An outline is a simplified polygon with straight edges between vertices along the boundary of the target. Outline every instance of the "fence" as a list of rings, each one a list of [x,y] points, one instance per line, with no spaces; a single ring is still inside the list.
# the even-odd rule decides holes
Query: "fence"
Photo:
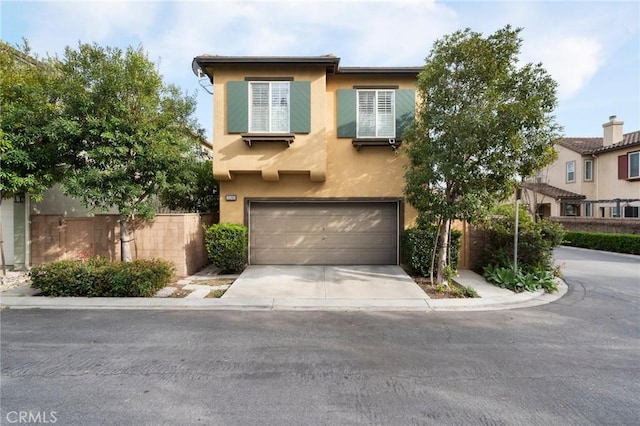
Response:
[[[93,217],[66,217],[58,215],[31,215],[31,264],[39,264],[64,259],[75,259],[91,256],[103,256],[113,261],[120,259],[120,235],[117,215],[97,215]],[[133,224],[131,247],[133,259],[162,258],[175,263],[177,276],[190,275],[208,264],[204,238],[203,226],[218,222],[218,216],[211,214],[160,214],[148,222],[139,221]]]

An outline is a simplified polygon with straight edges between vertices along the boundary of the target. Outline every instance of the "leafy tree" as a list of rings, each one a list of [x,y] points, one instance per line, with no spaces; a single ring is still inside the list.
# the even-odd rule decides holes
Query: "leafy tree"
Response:
[[[55,98],[50,91],[52,76],[47,66],[42,62],[30,56],[29,47],[25,40],[22,46],[16,48],[0,41],[0,206],[4,199],[10,198],[19,193],[27,193],[36,200],[40,199],[45,191],[61,177],[63,160],[66,151],[64,145],[56,142],[47,130],[47,126],[55,113]],[[5,271],[4,247],[0,247],[3,273]],[[0,242],[3,239],[0,218]]]
[[[51,89],[53,82],[53,75],[46,64],[30,56],[29,46],[26,42],[18,49],[0,41],[0,103],[1,109],[0,132],[0,204],[3,199],[12,197],[18,193],[29,193],[32,198],[39,199],[46,190],[61,177],[67,147],[50,132],[48,126],[56,115],[56,99]]]
[[[219,192],[218,183],[213,176],[212,170],[212,160],[203,161],[197,159],[188,162],[182,170],[181,176],[170,185],[161,193],[160,198],[162,205],[174,210],[182,210],[190,212],[214,213],[219,211]]]
[[[556,84],[540,64],[518,66],[518,56],[521,46],[520,30],[507,26],[486,37],[470,30],[458,31],[435,42],[416,83],[420,96],[415,122],[407,138],[407,151],[410,163],[406,173],[406,195],[408,200],[422,215],[438,225],[440,234],[437,261],[437,283],[447,285],[444,275],[450,223],[457,219],[474,223],[483,218],[496,202],[504,199],[514,188],[519,177],[529,176],[556,158],[553,143],[558,137],[559,128],[552,113],[556,105]]]
[[[195,106],[194,98],[183,94],[177,87],[163,83],[161,75],[141,47],[122,49],[81,43],[76,49],[66,48],[62,59],[55,59],[58,80],[56,86],[60,94],[60,111],[53,130],[66,139],[74,156],[63,184],[64,192],[79,199],[85,206],[104,211],[115,207],[119,214],[122,261],[131,261],[129,222],[136,215],[148,220],[154,215],[153,198],[178,179],[187,159],[198,147],[202,132],[192,117]]]

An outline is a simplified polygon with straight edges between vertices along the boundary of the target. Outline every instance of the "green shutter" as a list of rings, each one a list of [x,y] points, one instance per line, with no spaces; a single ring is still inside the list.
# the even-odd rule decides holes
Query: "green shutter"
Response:
[[[248,82],[244,81],[231,81],[227,83],[227,133],[241,133],[248,132]]]
[[[356,111],[357,107],[356,100],[356,90],[350,89],[338,89],[337,94],[337,137],[341,138],[356,137]]]
[[[396,97],[395,101],[396,105],[396,138],[401,140],[404,132],[413,121],[415,114],[415,90],[411,89],[398,89],[396,92]]]
[[[292,81],[290,84],[290,131],[293,133],[310,133],[310,108],[311,104],[310,95],[310,81]]]

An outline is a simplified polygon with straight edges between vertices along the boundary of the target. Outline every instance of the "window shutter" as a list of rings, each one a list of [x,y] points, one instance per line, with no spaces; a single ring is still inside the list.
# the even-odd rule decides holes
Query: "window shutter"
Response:
[[[241,133],[248,132],[248,82],[244,81],[231,81],[227,83],[227,133]]]
[[[352,89],[339,89],[337,92],[337,137],[342,138],[356,137],[356,110],[357,106],[356,101],[356,90]]]
[[[291,104],[290,111],[290,129],[292,133],[310,133],[310,108],[311,104],[310,95],[310,81],[292,81],[290,84],[290,100]]]
[[[628,157],[625,153],[625,155],[622,155],[618,156],[618,179],[624,179],[624,180],[628,179]]]
[[[415,90],[411,89],[400,89],[396,91],[396,97],[395,101],[396,105],[396,138],[401,140],[404,132],[413,121],[415,114]]]

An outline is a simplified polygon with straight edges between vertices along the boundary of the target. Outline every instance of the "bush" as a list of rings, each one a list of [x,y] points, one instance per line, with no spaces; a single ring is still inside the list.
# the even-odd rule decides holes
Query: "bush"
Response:
[[[206,246],[209,260],[219,267],[223,273],[233,273],[242,271],[247,263],[247,251],[248,247],[247,238],[247,227],[237,224],[220,223],[205,228],[205,234]]]
[[[45,296],[121,297],[151,297],[160,289],[170,283],[173,277],[174,267],[170,262],[158,259],[144,260],[138,260],[131,262],[119,262],[111,263],[104,258],[91,258],[86,261],[76,260],[62,260],[32,267],[30,273],[33,288],[40,289]]]
[[[570,231],[566,233],[562,242],[563,245],[599,250],[640,255],[640,235],[624,234],[614,234]]]
[[[532,221],[525,208],[521,207],[519,218],[518,243],[518,265],[525,273],[537,270],[553,270],[553,261],[552,256],[554,247],[561,243],[564,231],[561,225],[547,220],[542,220],[536,223]],[[492,265],[504,268],[513,267],[514,238],[515,222],[515,209],[511,206],[504,205],[499,208],[496,213],[484,227],[489,234],[485,248],[483,265]]]
[[[429,276],[431,268],[432,251],[437,232],[437,227],[432,226],[424,227],[409,228],[403,231],[401,238],[401,256],[402,262],[409,270],[413,274],[421,276]],[[456,230],[451,230],[450,244],[451,262],[449,266],[455,271],[457,269],[462,233]]]
[[[526,291],[533,292],[539,289],[543,289],[547,292],[557,291],[557,287],[554,274],[550,271],[543,269],[539,269],[529,272],[525,272],[520,269],[516,272],[510,267],[498,267],[494,265],[485,265],[483,275],[486,280],[502,288],[506,288],[515,292],[521,292]]]

